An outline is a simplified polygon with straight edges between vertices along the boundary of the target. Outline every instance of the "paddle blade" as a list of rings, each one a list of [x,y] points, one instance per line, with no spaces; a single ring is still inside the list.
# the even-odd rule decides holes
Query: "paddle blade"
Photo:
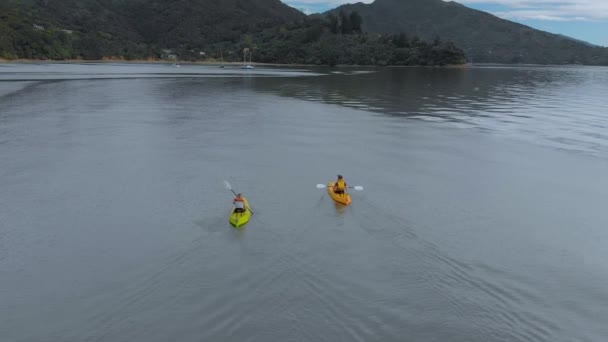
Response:
[[[355,186],[352,188],[358,191],[362,191],[364,190],[363,186]]]
[[[226,189],[231,190],[232,190],[231,184],[226,180],[224,180],[224,184],[226,188]]]
[[[327,188],[326,187],[326,185],[322,184],[318,184],[317,183],[316,188],[321,189]]]

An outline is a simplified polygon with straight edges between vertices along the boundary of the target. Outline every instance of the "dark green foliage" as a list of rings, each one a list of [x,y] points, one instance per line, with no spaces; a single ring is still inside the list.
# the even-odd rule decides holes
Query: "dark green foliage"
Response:
[[[345,5],[331,11],[327,15],[335,15],[343,12],[356,11],[363,17],[363,31],[370,33],[378,33],[393,34],[403,32],[413,36],[418,36],[425,40],[433,40],[437,35],[444,40],[449,40],[464,49],[469,59],[475,62],[558,64],[571,63],[608,65],[608,48],[595,47],[590,44],[570,38],[533,29],[529,27],[501,19],[485,12],[474,10],[452,1],[434,0],[377,0],[370,4],[359,3],[351,5]]]
[[[398,48],[404,48],[409,47],[409,42],[406,35],[403,33],[398,34],[400,35],[394,35],[393,37],[393,41],[394,45]]]
[[[117,57],[130,59],[159,58],[163,49],[168,49],[180,56],[191,58],[200,58],[200,53],[208,45],[224,41],[235,43],[239,41],[244,33],[253,33],[288,22],[300,20],[306,17],[303,13],[285,5],[278,0],[64,0],[0,0],[0,58],[23,58],[58,59],[73,58],[96,59],[103,57]],[[69,38],[57,36],[58,32],[67,34]],[[44,29],[36,29],[33,25],[38,25]]]
[[[357,11],[352,11],[349,17],[351,27],[353,32],[357,33],[361,33],[362,31],[362,25],[363,21],[362,18]]]
[[[405,34],[395,35],[361,34],[355,33],[352,29],[350,34],[335,34],[334,19],[330,16],[324,19],[309,19],[298,24],[294,24],[287,30],[274,29],[265,31],[255,36],[258,46],[254,53],[257,61],[268,63],[293,63],[297,64],[340,65],[437,65],[460,64],[465,63],[465,56],[463,51],[457,48],[451,43],[444,43],[439,41],[435,43],[428,43],[421,41],[416,37],[410,41]],[[339,18],[349,18],[351,14],[343,13]],[[342,21],[338,31],[343,32],[344,28]]]
[[[78,58],[91,59],[99,59],[103,57],[118,56],[125,58],[143,58],[153,54],[152,50],[146,46],[131,41],[123,35],[112,32],[111,25],[107,27],[110,32],[93,30],[84,26],[81,30],[75,30],[75,26],[61,25],[51,15],[41,15],[43,8],[24,5],[17,5],[9,6],[10,2],[0,5],[0,58],[12,59],[16,58],[33,59],[53,59],[57,60]],[[75,23],[79,20],[76,16]]]
[[[350,12],[340,11],[337,17],[332,13],[327,16],[329,26],[333,34],[334,33],[340,33],[344,34],[361,33],[362,31],[362,19],[358,12],[354,11]]]
[[[327,15],[328,22],[327,24],[332,34],[338,34],[340,29],[340,23],[338,18],[335,14],[331,13]]]
[[[352,27],[350,20],[350,15],[346,14],[344,11],[340,11],[339,17],[340,19],[341,29],[341,33],[344,34],[351,34],[353,30]]]
[[[450,43],[435,42],[430,44],[421,41],[416,37],[409,39],[404,35],[373,35],[361,33],[363,18],[357,12],[343,11],[336,15],[307,17],[277,0],[18,0],[5,0],[0,5],[0,58],[53,59],[59,60],[80,58],[88,60],[107,58],[133,59],[166,58],[176,55],[179,60],[201,60],[221,57],[226,61],[242,61],[244,48],[250,48],[255,62],[331,65],[342,64],[375,65],[439,65],[464,63],[465,57],[463,52]]]

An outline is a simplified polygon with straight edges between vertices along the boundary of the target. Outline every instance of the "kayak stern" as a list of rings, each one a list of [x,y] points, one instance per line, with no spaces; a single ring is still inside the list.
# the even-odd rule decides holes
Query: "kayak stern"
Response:
[[[334,192],[334,188],[335,182],[329,182],[327,186],[327,189],[328,193],[333,200],[338,203],[347,206],[351,204],[352,200],[351,196],[346,192],[343,194],[338,194]]]
[[[250,207],[248,202],[246,198],[243,197],[245,205],[245,212],[241,213],[235,213],[234,211],[235,209],[233,205],[231,212],[230,210],[230,214],[229,219],[230,224],[236,228],[242,227],[248,223],[250,219],[252,214],[248,207]]]

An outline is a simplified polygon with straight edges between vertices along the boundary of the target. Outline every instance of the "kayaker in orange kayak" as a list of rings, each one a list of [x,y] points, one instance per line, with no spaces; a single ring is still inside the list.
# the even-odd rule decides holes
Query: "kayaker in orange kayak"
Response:
[[[241,213],[245,212],[245,206],[244,197],[243,199],[242,194],[239,193],[233,201],[233,204],[235,208],[234,211],[236,213]]]
[[[343,178],[343,176],[342,175],[338,175],[338,179],[335,184],[334,187],[334,192],[337,194],[344,194],[346,190],[347,186],[347,184]]]

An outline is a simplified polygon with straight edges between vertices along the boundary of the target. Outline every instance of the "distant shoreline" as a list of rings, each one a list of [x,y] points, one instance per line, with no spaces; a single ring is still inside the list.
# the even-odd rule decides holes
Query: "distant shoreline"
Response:
[[[59,60],[41,59],[15,59],[9,60],[0,58],[0,63],[26,63],[36,64],[40,63],[51,64],[68,64],[105,63],[110,64],[114,63],[137,64],[164,64],[171,65],[175,64],[186,65],[212,65],[241,66],[244,62],[231,62],[209,61],[172,61],[151,59],[135,60],[113,59],[90,60],[76,59]],[[334,67],[353,67],[384,68],[395,67],[399,68],[404,67],[420,67],[443,68],[463,68],[470,67],[472,64],[462,64],[437,66],[421,65],[388,65],[384,66],[374,65],[349,65],[335,65]],[[266,66],[289,67],[333,67],[328,65],[306,64],[294,64],[268,63],[252,62],[247,64],[254,66]]]
[[[45,59],[11,59],[11,60],[0,58],[0,63],[25,63],[68,64],[105,63],[110,64],[114,63],[135,64],[164,64],[171,65],[175,64],[186,65],[211,65],[242,66],[242,62],[197,61],[173,61],[150,59],[135,60],[115,59],[88,60],[80,59],[55,60]],[[384,66],[374,65],[336,65],[333,67],[350,68],[360,67],[375,68],[418,68],[422,67],[427,68],[468,68],[478,66],[528,67],[595,67],[603,67],[599,65],[567,64],[517,64],[495,63],[468,63],[464,64],[446,65],[441,66],[417,65],[388,65]],[[332,67],[328,65],[306,64],[292,64],[252,62],[247,64],[255,66],[298,67]]]
[[[228,62],[206,61],[174,61],[150,59],[139,59],[135,60],[117,59],[106,59],[94,60],[74,59],[56,60],[48,59],[4,59],[0,58],[0,63],[37,63],[60,64],[68,64],[91,63],[121,63],[144,64],[205,64],[218,65],[227,64],[225,65],[234,64],[242,64],[242,62]],[[255,65],[259,63],[251,63]]]

